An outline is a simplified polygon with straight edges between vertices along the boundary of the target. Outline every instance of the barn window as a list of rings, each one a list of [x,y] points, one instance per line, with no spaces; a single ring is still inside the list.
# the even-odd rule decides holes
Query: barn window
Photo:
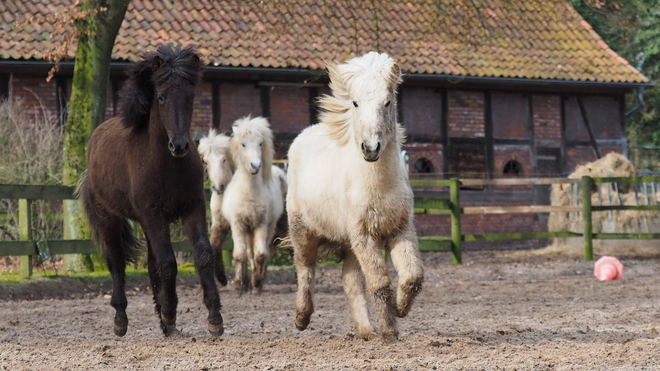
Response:
[[[413,173],[434,173],[434,169],[433,165],[431,161],[425,158],[421,158],[415,162],[413,169]]]
[[[518,161],[514,160],[509,160],[504,166],[503,172],[505,175],[516,176],[522,175],[523,171],[521,164]]]

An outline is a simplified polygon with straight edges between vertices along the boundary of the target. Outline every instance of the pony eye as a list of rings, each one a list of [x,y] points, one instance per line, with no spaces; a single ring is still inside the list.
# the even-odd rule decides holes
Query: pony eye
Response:
[[[262,146],[262,142],[260,142],[259,144],[260,148]]]
[[[385,104],[385,107],[389,107],[391,102],[389,99]]]
[[[226,159],[224,159],[223,158],[222,163],[226,163]]]
[[[159,94],[157,98],[159,102],[160,103],[162,103],[160,104],[164,103],[165,99],[164,96],[160,95]]]
[[[353,106],[357,108],[358,106],[357,102],[355,101],[352,102]]]
[[[242,143],[242,147],[245,147],[245,145],[246,144]]]

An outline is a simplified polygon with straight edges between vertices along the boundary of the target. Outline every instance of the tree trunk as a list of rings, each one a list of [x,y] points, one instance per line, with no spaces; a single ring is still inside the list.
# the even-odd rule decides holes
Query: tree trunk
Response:
[[[76,52],[72,88],[64,136],[63,159],[63,185],[76,185],[81,175],[87,167],[87,145],[92,132],[104,119],[107,97],[111,54],[115,39],[122,22],[130,0],[83,0],[81,11],[91,10],[96,11],[84,19],[76,22],[76,28],[79,32]],[[90,236],[79,200],[65,200],[63,204],[64,232],[64,239],[88,239]],[[89,255],[65,255],[65,270],[70,272],[89,271],[94,269]]]

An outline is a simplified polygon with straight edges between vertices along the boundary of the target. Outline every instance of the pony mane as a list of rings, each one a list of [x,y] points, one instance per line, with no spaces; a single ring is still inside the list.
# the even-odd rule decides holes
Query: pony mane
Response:
[[[160,45],[156,51],[145,54],[142,60],[134,64],[129,68],[127,81],[120,92],[119,110],[125,127],[133,127],[139,129],[146,127],[149,121],[150,111],[155,92],[155,86],[165,84],[171,77],[176,76],[184,79],[194,85],[199,82],[204,66],[199,53],[191,46],[182,49],[179,45],[174,49],[168,45]]]
[[[269,122],[266,118],[260,116],[252,118],[248,115],[235,121],[232,127],[233,134],[231,142],[231,152],[234,159],[234,163],[238,165],[238,156],[240,156],[241,141],[245,138],[250,137],[258,137],[262,139],[262,175],[264,182],[270,182],[272,177],[271,170],[274,154],[273,136]]]
[[[215,129],[211,129],[206,137],[202,137],[199,141],[198,150],[201,155],[205,158],[211,153],[220,154],[224,152],[228,154],[230,149],[231,143],[231,138],[224,134],[218,133]]]
[[[352,104],[350,93],[350,87],[355,81],[356,77],[375,74],[385,80],[389,89],[395,94],[398,86],[402,81],[400,69],[393,59],[384,53],[370,52],[362,56],[354,58],[341,65],[326,61],[330,82],[331,95],[323,95],[317,101],[321,110],[320,121],[329,126],[329,136],[343,144],[349,140],[349,131],[350,111]],[[396,122],[396,105],[392,106]],[[401,130],[397,127],[397,133]]]

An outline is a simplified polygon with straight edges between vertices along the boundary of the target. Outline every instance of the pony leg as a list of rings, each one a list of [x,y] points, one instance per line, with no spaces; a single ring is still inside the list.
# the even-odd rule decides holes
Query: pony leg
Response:
[[[152,286],[155,290],[154,293],[155,311],[159,316],[160,326],[164,334],[168,336],[177,331],[176,326],[176,310],[178,303],[178,299],[176,293],[176,278],[177,272],[176,259],[171,246],[169,229],[169,225],[165,221],[155,222],[151,221],[148,225],[143,224],[142,227],[144,231],[148,242],[149,256],[149,273]]]
[[[248,263],[248,239],[247,232],[239,223],[232,223],[231,229],[232,231],[232,236],[234,244],[233,255],[233,259],[232,263],[235,268],[235,277],[234,282],[235,288],[239,295],[247,292],[249,287],[248,271],[247,267]]]
[[[113,289],[110,304],[116,311],[114,319],[114,332],[116,336],[123,336],[127,333],[128,319],[126,314],[127,302],[125,291],[125,280],[126,256],[121,239],[121,225],[122,221],[120,218],[107,214],[102,217],[103,222],[93,226],[97,231],[99,239],[103,246],[102,250],[102,254],[105,259],[112,277],[113,283]]]
[[[373,333],[373,328],[369,320],[369,316],[367,308],[367,301],[364,290],[365,282],[360,266],[355,255],[350,249],[346,249],[342,269],[342,278],[345,293],[348,299],[351,311],[357,330],[357,336],[367,341]]]
[[[378,318],[380,331],[384,340],[389,341],[395,340],[398,336],[398,332],[396,326],[396,307],[389,274],[389,270],[380,250],[380,243],[369,236],[360,236],[352,239],[351,246],[364,273],[368,287],[374,301],[374,308]]]
[[[224,267],[223,254],[222,246],[229,232],[229,226],[225,223],[212,223],[211,230],[210,242],[213,249],[214,259],[214,267],[215,277],[222,286],[227,286],[227,280]]]
[[[424,277],[424,270],[422,261],[418,247],[418,243],[414,231],[408,231],[403,234],[390,239],[387,243],[390,248],[390,255],[394,266],[397,271],[398,277],[398,285],[396,297],[397,309],[397,315],[400,317],[405,317],[409,311],[415,298],[421,290]]]
[[[253,243],[253,252],[252,291],[253,294],[259,294],[261,293],[266,274],[268,263],[271,257],[270,252],[270,240],[272,237],[274,230],[274,226],[272,227],[262,225],[255,229]]]
[[[320,239],[305,227],[300,216],[296,215],[290,215],[289,226],[294,252],[294,264],[296,271],[298,284],[298,288],[296,300],[296,310],[295,325],[297,329],[301,331],[307,328],[310,322],[311,316],[314,311],[313,300],[314,284],[316,261],[318,253],[318,247]]]
[[[214,259],[213,250],[208,239],[207,234],[205,214],[205,209],[200,210],[183,219],[184,232],[193,245],[193,254],[195,267],[200,280],[203,293],[204,303],[208,311],[208,330],[214,336],[220,336],[224,333],[223,323],[223,319],[220,313],[221,305],[219,296],[214,278]]]

